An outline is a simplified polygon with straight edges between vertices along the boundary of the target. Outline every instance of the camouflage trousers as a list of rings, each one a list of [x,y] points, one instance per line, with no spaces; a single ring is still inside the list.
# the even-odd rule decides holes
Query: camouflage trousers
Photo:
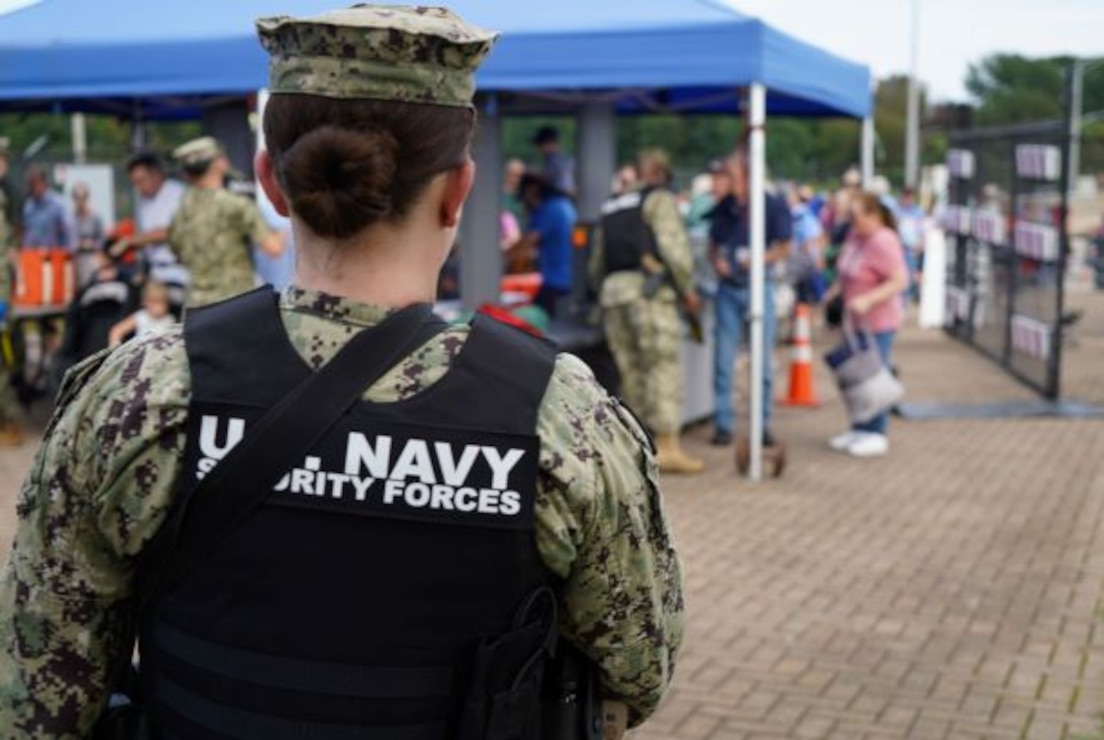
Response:
[[[683,400],[683,382],[681,364],[682,327],[676,304],[663,300],[652,300],[642,297],[629,303],[605,309],[605,320],[607,339],[620,374],[623,400],[655,435],[678,434],[682,424]]]
[[[0,425],[8,424],[17,420],[20,414],[20,408],[17,396],[12,383],[12,372],[0,358]]]

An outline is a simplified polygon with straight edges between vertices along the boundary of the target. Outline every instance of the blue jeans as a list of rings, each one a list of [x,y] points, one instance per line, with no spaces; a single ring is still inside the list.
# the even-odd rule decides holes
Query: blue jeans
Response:
[[[721,281],[715,300],[716,321],[715,327],[714,382],[715,416],[714,421],[716,431],[732,433],[734,418],[732,395],[733,374],[737,355],[740,349],[744,326],[749,317],[751,305],[750,288],[736,287]],[[773,355],[777,326],[773,283],[768,281],[765,286],[764,319],[763,397],[763,430],[769,429],[773,404]]]
[[[872,335],[876,344],[880,355],[887,366],[891,367],[893,346],[896,338],[896,331],[888,331]],[[885,435],[888,431],[889,413],[884,413],[865,423],[853,425],[853,431]]]

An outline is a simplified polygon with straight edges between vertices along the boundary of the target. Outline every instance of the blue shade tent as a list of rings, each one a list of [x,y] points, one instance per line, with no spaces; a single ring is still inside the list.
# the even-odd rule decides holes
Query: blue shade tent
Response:
[[[775,114],[867,116],[871,107],[869,70],[812,47],[711,0],[637,0],[631,4],[577,0],[562,0],[555,4],[493,0],[453,0],[447,4],[475,23],[504,32],[504,37],[479,75],[481,90],[527,94],[548,104],[576,102],[581,94],[611,93],[622,112],[722,112],[738,110],[737,90],[757,81],[769,89],[768,110]],[[0,18],[0,100],[11,106],[169,115],[194,107],[197,96],[246,95],[265,85],[266,59],[253,33],[253,20],[260,15],[317,13],[341,5],[333,0],[95,0],[43,0],[39,4]]]
[[[712,0],[561,0],[551,3],[523,0],[444,0],[467,19],[505,34],[479,75],[484,117],[475,151],[482,175],[464,217],[462,286],[470,305],[497,297],[499,289],[498,215],[501,209],[500,112],[580,111],[580,159],[585,165],[579,193],[580,205],[592,212],[604,196],[614,164],[616,112],[733,112],[742,109],[743,90],[748,90],[752,274],[751,477],[761,473],[761,387],[765,269],[764,191],[766,114],[864,117],[863,171],[869,173],[873,150],[869,70],[806,44]],[[106,110],[136,116],[195,115],[198,105],[216,105],[225,95],[238,100],[266,85],[266,59],[254,35],[253,18],[264,15],[307,15],[334,8],[337,0],[44,0],[38,5],[0,18],[0,108],[26,106],[59,110]]]

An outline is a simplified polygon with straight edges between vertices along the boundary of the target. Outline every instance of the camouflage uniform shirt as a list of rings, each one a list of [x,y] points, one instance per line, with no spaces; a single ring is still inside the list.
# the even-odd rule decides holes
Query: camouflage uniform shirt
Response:
[[[0,724],[10,737],[73,738],[84,736],[106,699],[105,674],[113,657],[130,650],[132,639],[126,617],[132,605],[136,558],[164,520],[181,470],[191,378],[180,328],[173,332],[127,343],[112,353],[96,355],[70,372],[18,503],[19,526],[10,560],[0,583]],[[662,511],[655,463],[644,435],[620,405],[608,397],[579,359],[561,354],[540,409],[538,427],[541,445],[536,512],[537,546],[547,567],[564,579],[562,632],[596,660],[609,693],[628,702],[636,722],[651,714],[668,684],[682,635],[682,595],[679,565]],[[292,288],[283,295],[280,311],[291,342],[315,369],[329,360],[357,331],[382,321],[387,310]],[[392,402],[418,394],[440,379],[468,336],[468,327],[456,325],[427,343],[377,382],[364,396],[372,402]]]
[[[222,189],[202,189],[192,187],[186,192],[169,228],[169,243],[177,258],[190,271],[189,306],[197,307],[217,302],[252,289],[255,285],[251,253],[253,243],[264,241],[270,231],[256,203]]]

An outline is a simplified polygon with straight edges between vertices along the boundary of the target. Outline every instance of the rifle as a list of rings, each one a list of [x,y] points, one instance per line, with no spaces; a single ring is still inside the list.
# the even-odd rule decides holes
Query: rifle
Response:
[[[704,330],[699,315],[689,310],[686,293],[679,285],[662,254],[659,249],[649,251],[645,254],[642,261],[645,274],[645,283],[644,292],[646,297],[653,298],[663,284],[670,286],[675,292],[678,302],[680,312],[689,326],[691,337],[695,343],[702,344],[704,340]]]

